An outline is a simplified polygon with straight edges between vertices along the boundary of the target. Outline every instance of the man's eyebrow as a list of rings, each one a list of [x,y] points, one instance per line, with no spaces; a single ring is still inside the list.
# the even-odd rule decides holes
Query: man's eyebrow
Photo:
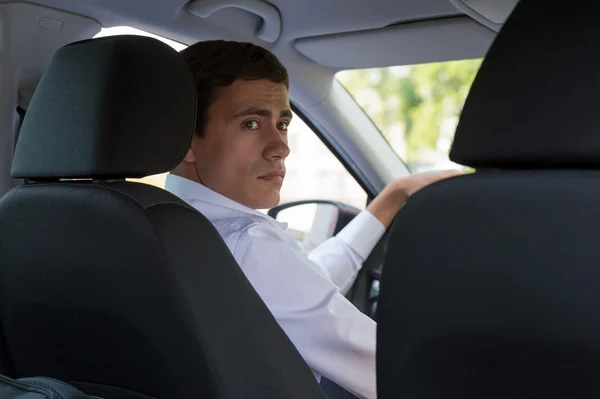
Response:
[[[237,112],[234,116],[234,118],[236,118],[244,116],[255,115],[267,117],[271,117],[272,115],[271,111],[270,111],[266,109],[255,107],[249,107]]]
[[[286,109],[282,111],[281,110],[280,117],[283,118],[287,118],[292,119],[293,115],[291,110],[290,109]]]
[[[256,107],[249,107],[238,112],[234,116],[235,119],[240,117],[254,115],[266,117],[272,117],[272,113],[270,110]],[[280,117],[292,118],[292,113],[290,109],[286,109],[280,112]]]

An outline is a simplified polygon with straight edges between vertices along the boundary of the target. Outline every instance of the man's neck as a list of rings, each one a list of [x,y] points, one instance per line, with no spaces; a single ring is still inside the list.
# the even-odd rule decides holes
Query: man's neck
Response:
[[[193,181],[199,184],[203,184],[199,176],[196,168],[193,163],[183,162],[170,172],[171,174]]]

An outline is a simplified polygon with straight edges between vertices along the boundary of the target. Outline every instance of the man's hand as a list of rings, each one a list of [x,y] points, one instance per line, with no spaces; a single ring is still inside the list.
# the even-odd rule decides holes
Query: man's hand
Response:
[[[403,178],[397,179],[388,184],[376,198],[374,198],[367,208],[386,228],[388,228],[403,205],[414,193],[431,184],[450,177],[461,175],[462,172],[455,170],[446,170],[442,171],[433,171],[420,173]]]

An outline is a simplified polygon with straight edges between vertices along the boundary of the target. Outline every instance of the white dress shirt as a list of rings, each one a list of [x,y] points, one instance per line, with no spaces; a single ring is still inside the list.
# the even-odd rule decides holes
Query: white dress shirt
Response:
[[[286,231],[287,225],[253,209],[244,206],[198,183],[169,173],[166,180],[165,189],[176,195],[206,216],[217,229],[248,279],[317,377],[324,376],[361,398],[376,398],[376,323],[361,312],[344,297],[344,293],[351,287],[362,264],[386,230],[372,214],[365,210],[358,215],[338,234],[324,242],[307,255],[303,253],[297,241]]]

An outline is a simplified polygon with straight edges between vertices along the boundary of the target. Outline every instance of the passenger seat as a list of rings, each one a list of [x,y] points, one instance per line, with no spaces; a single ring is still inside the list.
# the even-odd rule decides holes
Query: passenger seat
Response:
[[[600,128],[598,122],[600,75],[600,26],[597,21],[600,7],[596,2],[557,3],[540,0],[520,1],[493,43],[474,82],[461,115],[450,156],[453,161],[476,169],[476,173],[445,180],[427,187],[410,199],[395,220],[382,275],[378,332],[378,399],[411,399],[600,398],[600,170]]]

